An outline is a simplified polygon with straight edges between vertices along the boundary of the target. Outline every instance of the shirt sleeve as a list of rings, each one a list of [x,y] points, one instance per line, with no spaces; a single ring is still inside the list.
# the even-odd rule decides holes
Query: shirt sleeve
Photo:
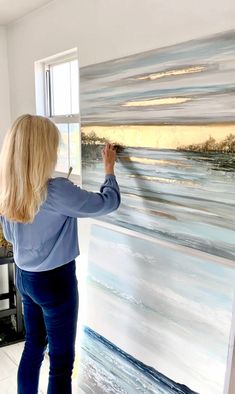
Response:
[[[52,184],[52,201],[54,208],[62,214],[72,217],[83,218],[100,216],[105,215],[114,211],[119,207],[121,200],[119,187],[115,175],[106,175],[104,182],[101,186],[100,193],[90,192],[79,187],[66,178],[56,178]]]

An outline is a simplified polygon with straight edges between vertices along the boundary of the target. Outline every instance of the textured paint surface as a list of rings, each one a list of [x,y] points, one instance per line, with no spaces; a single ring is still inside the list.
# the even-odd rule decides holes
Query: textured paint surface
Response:
[[[235,87],[235,30],[213,36],[88,67],[81,70],[81,93],[83,133],[83,188],[97,191],[103,179],[103,166],[100,154],[100,145],[107,140],[124,145],[119,154],[115,170],[122,194],[122,204],[117,212],[102,218],[92,228],[87,279],[88,293],[88,312],[87,325],[138,361],[153,368],[156,374],[161,373],[168,379],[186,386],[182,389],[185,393],[190,389],[203,394],[222,394],[225,375],[232,312],[235,272],[234,268],[235,254],[235,162],[234,155],[224,152],[183,151],[176,148],[191,144],[204,143],[210,137],[222,142],[230,133],[235,134],[235,113],[233,104]],[[128,393],[136,392],[131,383],[124,374],[121,379],[127,383]],[[138,392],[161,393],[160,386],[156,383],[155,391],[150,387]],[[94,348],[88,355],[97,360]],[[110,365],[115,364],[115,357]]]

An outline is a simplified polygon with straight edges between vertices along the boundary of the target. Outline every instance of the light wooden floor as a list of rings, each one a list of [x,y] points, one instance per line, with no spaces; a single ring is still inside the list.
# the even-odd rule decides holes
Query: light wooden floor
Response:
[[[16,382],[17,370],[24,344],[24,341],[16,344],[0,348],[0,394],[17,394],[17,384]],[[39,394],[46,394],[47,390],[49,363],[48,356],[46,356],[43,362],[40,375]],[[73,379],[73,393],[78,394],[79,392],[76,373],[75,372]]]

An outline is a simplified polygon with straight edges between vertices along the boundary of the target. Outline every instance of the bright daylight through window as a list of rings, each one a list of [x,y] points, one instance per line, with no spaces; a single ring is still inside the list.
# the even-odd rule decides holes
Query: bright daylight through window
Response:
[[[78,59],[71,58],[66,60],[54,62],[46,65],[45,71],[46,85],[46,102],[47,114],[57,125],[61,133],[61,140],[56,168],[56,172],[67,173],[70,166],[73,166],[73,175],[80,175],[80,135],[79,112],[79,96]]]

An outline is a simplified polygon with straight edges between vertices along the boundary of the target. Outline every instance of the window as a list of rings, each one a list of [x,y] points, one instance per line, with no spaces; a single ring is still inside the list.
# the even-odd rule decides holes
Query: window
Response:
[[[79,66],[76,52],[75,51],[35,63],[36,79],[36,91],[37,113],[42,112],[42,107],[45,116],[49,117],[59,128],[61,135],[61,140],[58,154],[58,158],[55,172],[64,176],[68,173],[70,167],[73,168],[72,176],[74,180],[80,178],[81,170],[81,145],[80,130],[79,107]],[[39,97],[43,90],[43,104],[40,97]],[[43,82],[43,89],[41,85]]]
[[[48,65],[46,68],[47,99],[47,110],[48,116],[52,117],[65,116],[78,116],[79,111],[78,88],[78,60],[76,59],[57,64]]]

